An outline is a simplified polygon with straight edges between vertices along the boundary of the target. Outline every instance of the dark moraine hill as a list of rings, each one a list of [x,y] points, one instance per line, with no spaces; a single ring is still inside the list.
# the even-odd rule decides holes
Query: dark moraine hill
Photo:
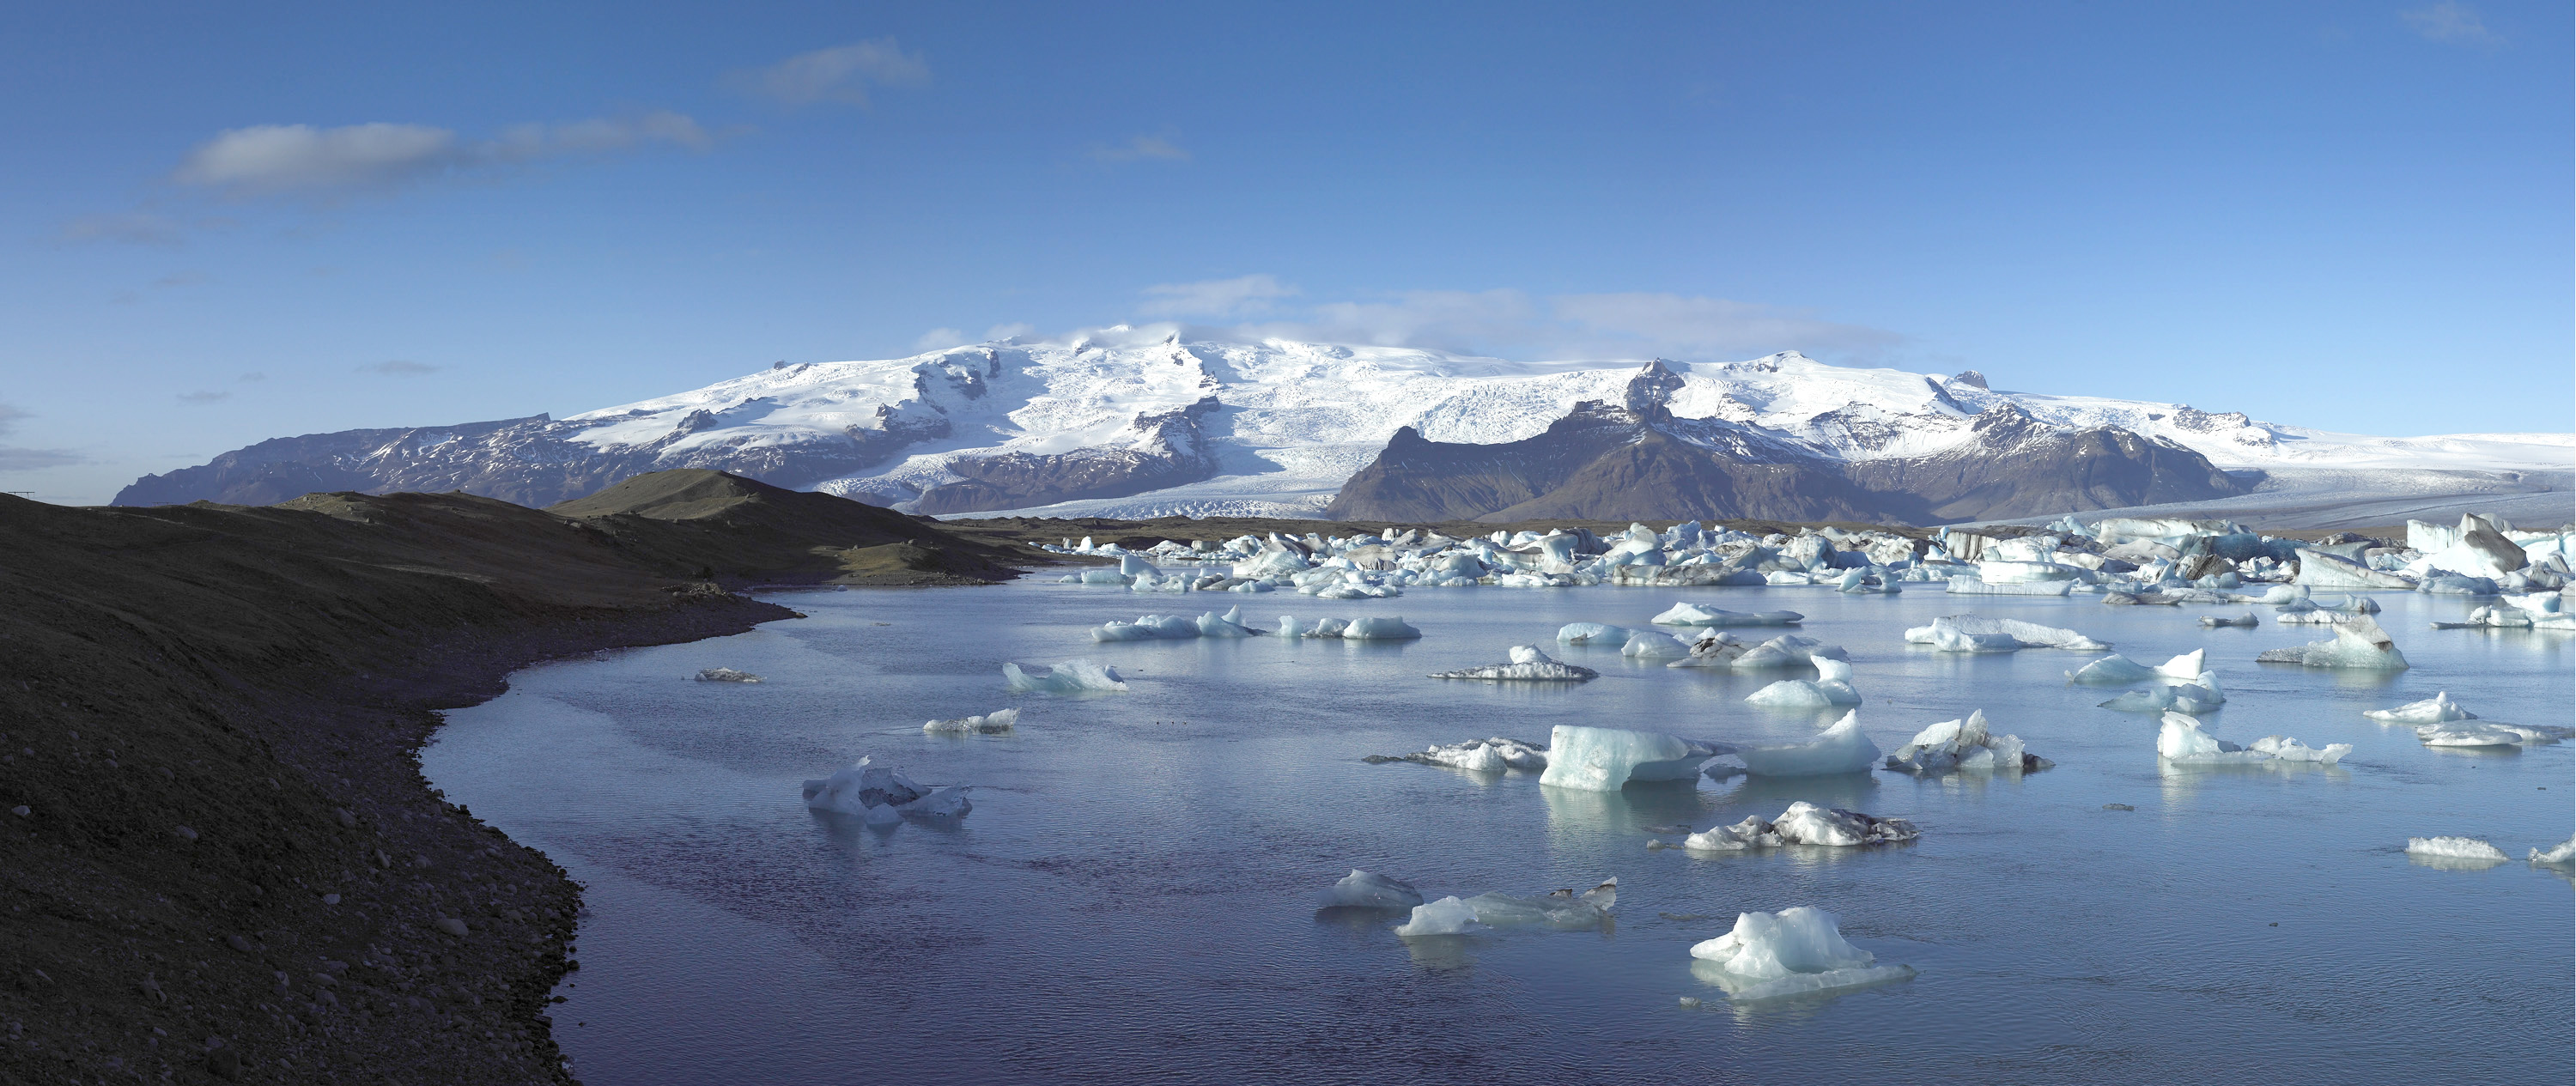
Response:
[[[314,494],[269,507],[63,508],[0,495],[0,1022],[0,1082],[174,1081],[519,1083],[567,1080],[543,1013],[551,986],[568,969],[578,892],[550,862],[442,801],[419,774],[415,753],[440,722],[434,711],[497,694],[508,670],[545,657],[733,633],[794,612],[726,591],[751,583],[966,584],[1007,578],[1030,551],[829,496],[790,492],[715,472],[674,472],[632,480],[558,512],[458,494]]]

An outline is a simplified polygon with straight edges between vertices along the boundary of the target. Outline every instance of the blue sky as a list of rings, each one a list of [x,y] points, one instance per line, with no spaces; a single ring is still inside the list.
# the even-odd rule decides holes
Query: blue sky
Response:
[[[1146,318],[1527,356],[1735,358],[1794,348],[1828,360],[1985,371],[1997,388],[2167,399],[2284,422],[2382,434],[2569,429],[2575,406],[2569,5],[2411,2],[2244,5],[863,5],[442,5],[389,13],[339,5],[15,5],[0,13],[0,247],[0,487],[55,501],[103,502],[122,483],[274,435],[575,412],[685,389],[782,361],[892,357],[1013,326],[1049,332]]]

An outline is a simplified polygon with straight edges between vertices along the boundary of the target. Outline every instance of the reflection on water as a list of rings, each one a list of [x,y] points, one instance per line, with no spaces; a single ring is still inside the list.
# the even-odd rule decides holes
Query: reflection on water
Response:
[[[508,696],[452,715],[422,761],[433,782],[590,885],[577,987],[564,987],[558,1036],[590,1082],[841,1086],[863,1052],[865,1077],[905,1082],[1409,1082],[1928,1081],[2570,1082],[2576,1049],[2576,879],[2519,862],[2435,873],[2399,857],[2406,838],[2435,832],[2486,838],[2516,856],[2567,839],[2576,751],[2427,751],[2411,732],[2360,715],[2446,688],[2485,718],[2570,724],[2576,641],[2427,630],[2468,605],[2402,593],[2380,597],[2412,672],[2360,675],[2253,665],[2253,651],[2300,638],[2197,628],[2198,608],[2106,608],[2089,599],[1842,597],[1828,590],[1430,590],[1325,609],[1338,618],[1401,613],[1427,636],[1409,643],[1243,640],[1094,645],[1088,629],[1145,610],[1214,610],[1071,586],[1019,584],[989,591],[800,594],[807,618],[716,641],[619,653],[519,673]],[[1676,602],[1809,614],[1798,632],[1852,652],[1862,726],[1883,750],[1975,708],[2058,766],[2030,776],[1872,774],[1650,783],[1607,794],[1542,787],[1536,777],[1359,761],[1492,735],[1544,740],[1558,724],[1659,729],[1711,741],[1791,742],[1839,713],[1779,716],[1741,701],[1777,676],[1663,668],[1592,650],[1548,651],[1604,672],[1583,685],[1435,682],[1425,673],[1494,662],[1578,619],[1638,625]],[[2341,765],[2170,766],[2154,756],[2154,721],[2095,708],[2115,691],[2066,685],[2083,653],[1942,654],[1902,644],[1902,629],[1969,611],[2078,629],[2143,662],[2206,647],[2231,699],[2210,730],[2241,742],[2269,733],[2358,747]],[[1857,946],[1923,971],[1909,983],[1684,1014],[1678,997],[1720,997],[1687,954],[1742,911],[1826,907]],[[1409,881],[1430,896],[1529,895],[1620,877],[1616,931],[1507,930],[1402,940],[1402,911],[1315,910],[1319,894],[1355,866]],[[1925,836],[1905,846],[1699,854],[1643,846],[1799,801],[1913,820]],[[975,810],[960,822],[875,828],[805,810],[798,785],[863,755],[927,782],[973,785]],[[1007,694],[998,667],[1078,658],[1119,667],[1135,689],[1076,698]],[[921,720],[1022,709],[1009,736],[924,735]],[[758,687],[680,681],[717,663],[766,676]],[[2423,1038],[2489,1036],[2510,1021],[2519,1043],[2428,1045]]]

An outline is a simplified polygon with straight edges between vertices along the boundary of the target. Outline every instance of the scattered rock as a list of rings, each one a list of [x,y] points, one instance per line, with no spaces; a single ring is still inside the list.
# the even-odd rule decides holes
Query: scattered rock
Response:
[[[440,917],[435,922],[435,926],[440,930],[454,936],[462,937],[468,934],[469,929],[463,920],[451,917]]]
[[[340,824],[345,828],[356,828],[358,824],[357,816],[347,808],[335,808],[335,815]]]
[[[218,1078],[228,1080],[238,1080],[241,1072],[241,1061],[237,1052],[229,1047],[215,1049],[207,1054],[205,1061],[207,1071]]]
[[[175,828],[176,835],[185,840],[193,842],[199,839],[199,833],[188,826],[182,825]]]
[[[252,944],[243,936],[239,934],[231,934],[224,937],[227,945],[239,952],[250,953],[253,949]]]
[[[27,817],[31,816],[32,812],[30,807],[25,805],[20,805],[12,808],[11,813],[19,817]]]

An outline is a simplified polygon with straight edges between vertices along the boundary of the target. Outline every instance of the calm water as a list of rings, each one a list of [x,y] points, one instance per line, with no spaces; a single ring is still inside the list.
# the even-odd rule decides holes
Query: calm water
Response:
[[[2327,636],[2302,626],[2201,630],[2198,609],[1777,589],[1418,590],[1398,600],[1322,602],[1289,594],[1158,597],[1030,581],[999,588],[782,594],[810,616],[723,639],[531,668],[491,703],[454,713],[423,762],[452,799],[559,861],[589,887],[579,958],[556,1034],[590,1083],[1117,1082],[1853,1082],[2570,1082],[2572,883],[2522,863],[2459,871],[2409,861],[2407,836],[2484,836],[2514,855],[2567,838],[2576,819],[2570,745],[2497,755],[2432,750],[2359,714],[2445,689],[2485,718],[2569,725],[2576,637],[2424,628],[2470,603],[2388,593],[2382,619],[2416,667],[2391,677],[2254,665],[2256,651]],[[1544,741],[1555,723],[1620,725],[1720,740],[1804,738],[1818,718],[1743,704],[1766,679],[1622,662],[1613,649],[1557,653],[1605,674],[1571,690],[1432,681],[1424,673],[1492,661],[1577,619],[1640,626],[1676,600],[1807,613],[1803,632],[1851,651],[1869,733],[1890,751],[1923,725],[1978,709],[2059,767],[2024,779],[1922,781],[1894,773],[1583,792],[1359,757],[1496,734]],[[2238,743],[2277,733],[2357,746],[2339,767],[2160,769],[2152,718],[2093,707],[2116,692],[2063,682],[2089,655],[2044,650],[1962,658],[1902,644],[1903,627],[1963,611],[2075,627],[2146,663],[2205,646],[2232,700],[2203,727]],[[1735,1009],[1691,973],[1690,944],[1725,932],[1737,912],[1799,905],[1834,911],[1854,944],[1920,971],[1913,981],[1827,998]],[[1508,931],[1407,945],[1388,926],[1318,916],[1313,896],[1354,866],[1406,878],[1428,894],[1535,893],[1620,877],[1615,932]],[[1643,848],[1653,825],[1730,823],[1801,799],[1916,820],[1925,835],[1910,847],[1703,856]],[[1401,646],[1261,639],[1093,646],[1084,628],[1144,612],[1241,603],[1258,618],[1402,614],[1427,636]],[[807,813],[798,786],[864,754],[930,783],[973,783],[975,810],[956,827],[866,831]],[[1006,695],[1000,663],[1113,662],[1134,692],[1072,699]],[[919,724],[1018,704],[1016,736],[929,737]],[[751,687],[683,681],[719,664],[767,676]]]

